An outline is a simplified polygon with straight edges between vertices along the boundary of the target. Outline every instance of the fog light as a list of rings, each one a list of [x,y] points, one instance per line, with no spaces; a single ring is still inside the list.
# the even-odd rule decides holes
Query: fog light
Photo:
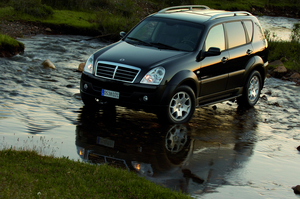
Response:
[[[86,84],[84,84],[84,89],[87,90],[88,89],[88,85]]]
[[[148,100],[148,96],[144,96],[143,99],[143,101],[147,102]]]

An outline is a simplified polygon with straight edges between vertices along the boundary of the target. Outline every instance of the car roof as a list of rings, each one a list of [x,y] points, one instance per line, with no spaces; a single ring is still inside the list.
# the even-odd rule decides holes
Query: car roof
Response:
[[[198,23],[202,23],[216,19],[222,18],[222,19],[226,18],[231,19],[234,17],[241,16],[253,16],[251,13],[243,11],[238,11],[232,12],[223,10],[219,10],[211,9],[209,7],[202,5],[188,5],[186,6],[179,6],[169,7],[162,10],[161,10],[151,16],[155,16],[165,18],[170,18],[178,20],[182,20],[194,22]]]

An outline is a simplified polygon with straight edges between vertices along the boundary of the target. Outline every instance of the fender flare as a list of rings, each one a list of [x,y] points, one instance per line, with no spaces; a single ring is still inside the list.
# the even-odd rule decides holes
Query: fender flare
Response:
[[[168,100],[169,99],[171,98],[176,88],[180,86],[181,85],[187,85],[191,87],[195,94],[196,97],[196,99],[199,94],[200,90],[200,85],[197,77],[195,73],[189,70],[183,70],[174,75],[166,84],[166,88],[161,99],[161,104],[167,105],[169,103]]]
[[[262,80],[263,82],[262,82],[264,85],[264,80],[266,75],[267,70],[263,60],[262,58],[258,56],[255,56],[250,59],[245,68],[245,71],[243,81],[243,86],[246,83],[247,79],[247,78],[251,73],[252,71],[256,70],[261,73]]]

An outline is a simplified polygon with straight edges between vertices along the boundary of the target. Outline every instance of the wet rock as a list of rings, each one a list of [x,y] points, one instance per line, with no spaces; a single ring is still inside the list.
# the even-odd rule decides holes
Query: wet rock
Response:
[[[80,63],[77,70],[80,72],[84,72],[83,71],[85,64],[86,63]]]
[[[211,107],[214,109],[212,110],[216,110],[217,108],[217,106],[215,105]]]
[[[48,59],[47,59],[41,64],[45,67],[48,68],[55,69],[55,65]]]
[[[189,169],[183,169],[182,171],[184,175],[182,176],[186,178],[191,178],[193,182],[200,183],[198,184],[203,184],[204,182],[205,181],[196,175],[192,173],[191,172]]]
[[[263,95],[261,98],[261,100],[268,101],[268,99],[266,95]]]
[[[277,66],[274,70],[273,72],[282,73],[286,73],[287,72],[287,68],[286,70],[285,66],[281,65],[282,66]]]
[[[45,31],[47,32],[51,32],[53,31],[49,28],[46,28]]]
[[[300,74],[296,72],[294,73],[290,76],[291,81],[295,82],[296,83],[300,83]]]
[[[298,185],[296,186],[291,188],[293,189],[295,194],[300,194],[300,185]]]
[[[300,151],[300,146],[299,147],[298,145],[297,150]]]
[[[287,70],[284,65],[282,61],[278,60],[275,61],[270,63],[269,65],[275,67],[275,69],[273,69],[270,73],[270,75],[274,77],[279,78],[283,77],[285,74],[286,76]]]

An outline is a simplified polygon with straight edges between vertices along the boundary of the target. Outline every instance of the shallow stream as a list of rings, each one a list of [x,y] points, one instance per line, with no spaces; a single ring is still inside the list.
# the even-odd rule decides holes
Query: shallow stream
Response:
[[[300,154],[296,149],[300,144],[300,94],[300,88],[291,83],[271,78],[267,79],[260,99],[255,108],[248,110],[240,110],[235,103],[226,102],[198,109],[190,123],[186,125],[163,125],[159,124],[155,115],[138,111],[129,110],[121,107],[106,107],[97,112],[91,112],[85,109],[80,99],[79,89],[80,73],[76,71],[79,63],[84,62],[92,52],[108,44],[88,37],[78,36],[53,36],[39,35],[34,37],[18,39],[26,45],[25,53],[11,58],[0,58],[0,150],[12,146],[17,148],[34,149],[45,155],[53,155],[57,157],[66,156],[73,160],[91,161],[97,163],[105,163],[134,171],[159,184],[174,189],[179,189],[198,198],[298,198],[290,187],[300,184],[300,172],[299,168]],[[55,70],[45,68],[40,64],[46,59],[50,59],[56,66]]]

